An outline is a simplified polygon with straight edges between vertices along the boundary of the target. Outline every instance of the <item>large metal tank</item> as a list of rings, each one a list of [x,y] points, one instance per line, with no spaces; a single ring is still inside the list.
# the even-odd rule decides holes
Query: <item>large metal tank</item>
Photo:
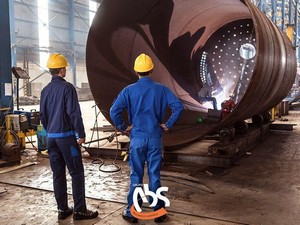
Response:
[[[275,106],[287,95],[293,84],[296,73],[296,62],[295,51],[288,37],[282,32],[261,12],[250,1],[230,0],[118,0],[102,0],[89,32],[87,44],[86,63],[90,87],[97,105],[109,122],[109,108],[120,91],[126,86],[138,80],[133,70],[133,65],[136,57],[143,52],[151,56],[155,65],[152,77],[154,81],[160,82],[169,87],[183,102],[185,109],[179,121],[168,134],[164,134],[164,146],[171,146],[183,144],[194,140],[204,135],[261,113]],[[214,108],[211,100],[215,99],[217,103],[217,109],[221,110],[221,103],[232,96],[236,106],[229,115],[219,120],[210,120],[209,112],[217,112]]]

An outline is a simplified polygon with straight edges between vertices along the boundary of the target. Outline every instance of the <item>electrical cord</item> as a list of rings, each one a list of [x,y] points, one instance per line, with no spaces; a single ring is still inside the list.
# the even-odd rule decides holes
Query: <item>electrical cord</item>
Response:
[[[115,131],[114,134],[108,137],[111,141],[107,140],[102,146],[106,144],[108,142],[110,142],[116,137],[117,143],[117,151],[114,159],[112,165],[117,169],[111,170],[106,170],[101,167],[106,166],[108,165],[105,165],[105,161],[99,157],[100,153],[99,153],[97,157],[93,158],[92,162],[90,163],[95,164],[100,164],[98,168],[99,170],[99,171],[107,173],[113,173],[117,172],[121,170],[121,168],[116,162],[117,157],[119,150],[119,144],[117,136],[117,131]]]
[[[119,144],[117,130],[115,130],[115,132],[108,137],[106,142],[100,146],[99,143],[99,141],[97,141],[98,146],[97,147],[99,148],[103,146],[109,142],[112,142],[115,137],[116,139],[117,145],[117,149],[115,157],[111,165],[115,167],[115,169],[111,170],[106,170],[101,167],[105,166],[109,166],[110,165],[106,165],[104,160],[100,157],[100,153],[98,153],[98,156],[94,158],[91,159],[93,159],[91,163],[94,164],[99,164],[99,168],[98,166],[99,171],[107,173],[113,173],[117,172],[121,170],[121,168],[116,162],[117,157],[119,152],[120,146]],[[96,108],[97,106],[97,104],[96,104],[91,108],[95,107],[95,121],[94,123],[92,135],[88,147],[83,147],[85,148],[89,148],[93,138],[95,130],[97,131],[97,140],[99,140],[98,119],[98,115],[99,117],[100,112],[108,113],[107,111],[99,109],[101,110],[98,113]]]
[[[113,171],[116,172],[117,172],[121,170],[121,167],[120,166],[116,164],[116,161],[119,150],[120,149],[119,144],[117,132],[116,130],[115,133],[116,135],[115,136],[117,144],[117,149],[115,157],[113,162],[112,165],[113,165],[117,168]],[[101,170],[101,167],[99,167],[99,171],[100,171],[104,172],[102,168]]]
[[[26,135],[26,132],[23,132],[25,136],[29,142],[29,144],[30,142],[32,146],[35,151],[38,151],[38,148],[33,144],[32,137],[30,141],[29,137]],[[40,141],[38,137],[37,137],[39,141]]]

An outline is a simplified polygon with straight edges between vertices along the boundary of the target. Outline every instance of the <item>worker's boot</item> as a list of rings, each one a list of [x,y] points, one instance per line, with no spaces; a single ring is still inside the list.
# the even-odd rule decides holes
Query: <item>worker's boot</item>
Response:
[[[63,220],[70,216],[73,212],[73,208],[71,207],[69,208],[65,211],[58,210],[58,219]]]
[[[154,222],[158,223],[163,222],[164,222],[167,217],[166,213],[165,215],[163,215],[159,217],[154,219]]]
[[[83,212],[74,212],[73,217],[74,220],[82,220],[93,219],[98,217],[98,211],[85,210],[87,211]]]
[[[128,216],[126,210],[124,210],[122,214],[122,218],[127,221],[131,223],[138,223],[138,219],[134,217]]]

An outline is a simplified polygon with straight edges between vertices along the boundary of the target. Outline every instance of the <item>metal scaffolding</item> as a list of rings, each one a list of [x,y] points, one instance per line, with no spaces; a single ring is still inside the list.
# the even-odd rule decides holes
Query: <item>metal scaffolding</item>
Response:
[[[268,18],[274,22],[281,30],[287,33],[293,44],[297,49],[297,56],[298,64],[300,61],[300,51],[299,47],[300,38],[299,34],[300,30],[299,23],[299,17],[300,9],[299,0],[251,0],[260,10],[266,14]]]
[[[82,67],[84,67],[85,61],[85,55],[86,41],[90,25],[89,24],[89,13],[96,13],[89,8],[89,0],[82,0],[78,1],[68,0],[48,0],[48,5],[49,21],[47,21],[49,32],[50,46],[48,47],[39,46],[38,23],[41,19],[38,14],[38,8],[37,1],[21,0],[9,0],[10,11],[11,32],[11,44],[12,66],[14,66],[18,63],[26,61],[33,65],[39,67],[42,71],[38,78],[46,73],[44,65],[40,65],[39,60],[39,52],[59,52],[65,55],[68,59],[70,66],[69,68],[72,75],[72,82],[76,87],[76,73],[77,63]]]

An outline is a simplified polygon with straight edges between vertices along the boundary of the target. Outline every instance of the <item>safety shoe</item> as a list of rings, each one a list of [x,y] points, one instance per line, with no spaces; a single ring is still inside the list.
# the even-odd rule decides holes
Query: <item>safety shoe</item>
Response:
[[[154,222],[158,223],[163,222],[164,222],[164,221],[167,217],[166,213],[165,215],[163,215],[154,219]]]
[[[122,214],[122,218],[127,221],[131,223],[138,223],[138,219],[134,217],[128,216],[126,210],[124,210]]]
[[[66,211],[58,210],[58,219],[63,220],[70,216],[73,212],[73,208],[71,207],[69,207]]]
[[[98,217],[98,211],[85,210],[87,211],[83,212],[74,212],[73,216],[73,220],[82,220],[93,219],[97,217]]]

